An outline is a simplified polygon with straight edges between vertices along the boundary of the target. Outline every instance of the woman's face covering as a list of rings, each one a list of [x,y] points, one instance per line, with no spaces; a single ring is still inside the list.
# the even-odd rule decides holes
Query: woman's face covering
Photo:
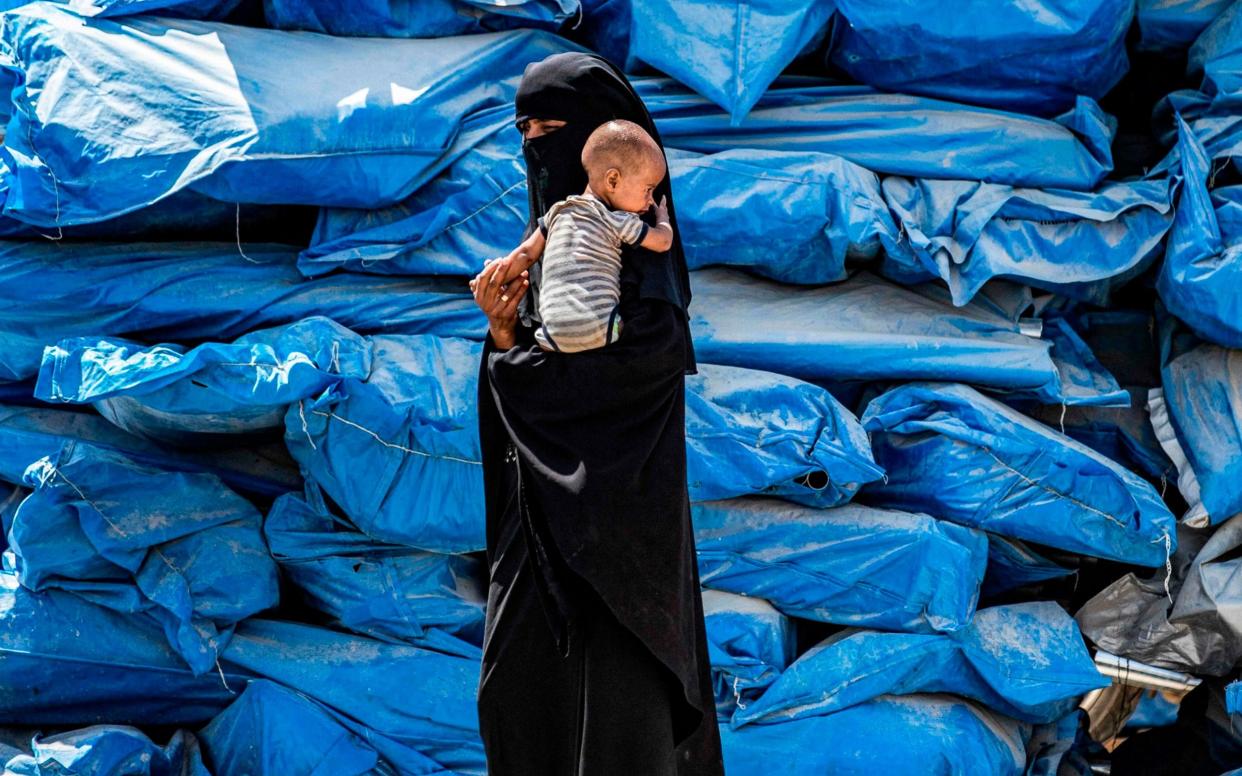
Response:
[[[531,139],[551,133],[565,126],[566,122],[561,120],[551,119],[530,118],[524,120],[518,124],[518,129],[522,134],[524,139]]]

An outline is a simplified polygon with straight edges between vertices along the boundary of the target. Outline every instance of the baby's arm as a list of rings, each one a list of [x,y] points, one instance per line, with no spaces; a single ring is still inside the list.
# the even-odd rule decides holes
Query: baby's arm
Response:
[[[474,290],[479,277],[488,271],[488,267],[492,266],[497,263],[504,268],[503,274],[492,278],[491,282],[503,285],[521,276],[536,262],[540,259],[545,248],[546,239],[541,229],[537,228],[525,240],[505,257],[487,261],[483,272],[469,283],[470,289]]]
[[[673,231],[667,210],[666,198],[662,198],[656,208],[657,224],[649,228],[641,243],[642,247],[655,252],[665,252],[671,249],[673,241]]]

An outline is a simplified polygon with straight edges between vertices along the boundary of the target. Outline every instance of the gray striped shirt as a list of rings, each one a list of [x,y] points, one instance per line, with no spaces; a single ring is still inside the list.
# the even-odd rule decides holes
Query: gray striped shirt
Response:
[[[649,228],[637,214],[611,210],[598,198],[590,194],[570,196],[552,206],[539,224],[546,234],[537,312],[543,324],[534,336],[544,350],[575,352],[603,347],[616,339],[621,322],[616,313],[620,292],[621,246],[640,244]]]

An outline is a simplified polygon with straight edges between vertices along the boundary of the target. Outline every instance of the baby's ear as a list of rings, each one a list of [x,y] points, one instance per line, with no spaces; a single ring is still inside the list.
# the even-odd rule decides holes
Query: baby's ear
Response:
[[[609,168],[605,175],[605,182],[611,187],[615,188],[619,183],[621,176],[620,171],[616,168]]]

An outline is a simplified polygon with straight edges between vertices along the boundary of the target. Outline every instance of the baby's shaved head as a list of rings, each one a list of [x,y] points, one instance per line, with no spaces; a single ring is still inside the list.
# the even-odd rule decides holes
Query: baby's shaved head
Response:
[[[633,173],[649,163],[663,169],[665,163],[660,147],[642,127],[633,122],[625,120],[612,120],[598,127],[588,138],[582,154],[582,163],[590,179],[594,180],[611,168]]]

